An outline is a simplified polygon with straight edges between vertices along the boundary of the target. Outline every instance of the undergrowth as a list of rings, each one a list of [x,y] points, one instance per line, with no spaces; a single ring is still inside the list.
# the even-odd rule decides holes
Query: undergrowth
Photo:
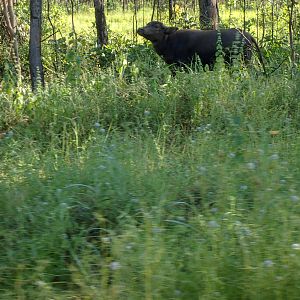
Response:
[[[290,78],[284,72],[268,79],[242,69],[231,72],[222,68],[213,72],[194,71],[177,73],[174,78],[165,66],[145,61],[135,62],[139,71],[127,65],[121,76],[112,69],[91,75],[84,73],[74,82],[66,83],[58,79],[34,95],[27,89],[19,90],[9,89],[1,95],[1,166],[0,170],[1,240],[1,299],[17,298],[30,299],[142,299],[297,299],[299,292],[299,185],[299,126],[299,77]]]

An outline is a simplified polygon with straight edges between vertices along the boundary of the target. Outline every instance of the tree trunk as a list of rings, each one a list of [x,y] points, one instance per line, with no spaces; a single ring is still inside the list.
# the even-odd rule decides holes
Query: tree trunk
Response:
[[[173,0],[169,0],[169,20],[170,22],[173,18]]]
[[[44,87],[44,75],[42,62],[41,57],[41,33],[42,11],[42,0],[30,0],[30,32],[29,51],[29,55],[30,71],[32,86],[32,90],[35,91],[39,83]]]
[[[7,34],[7,35],[12,46],[12,58],[14,61],[15,68],[18,81],[19,83],[21,80],[21,70],[19,54],[18,47],[17,28],[17,24],[16,17],[14,11],[13,4],[13,0],[6,0],[1,3],[3,7],[2,8],[5,26]]]
[[[200,23],[201,29],[217,29],[218,27],[218,7],[217,0],[199,0],[200,14]]]
[[[108,42],[108,35],[106,21],[105,13],[104,8],[104,0],[94,0],[95,16],[96,21],[97,39],[97,46],[100,48],[107,44]]]
[[[274,5],[274,0],[271,0],[271,41],[273,44],[274,40],[274,7],[275,3]]]
[[[56,37],[56,29],[52,21],[50,14],[50,7],[51,5],[50,0],[47,0],[47,18],[52,29],[52,35],[54,43],[55,58],[54,59],[53,64],[55,72],[58,72],[58,65],[59,61],[58,54],[58,45]]]
[[[158,21],[162,21],[163,4],[163,1],[161,0],[157,0],[157,19]]]
[[[128,8],[128,6],[126,0],[122,0],[122,8],[123,14],[125,12],[125,8],[129,9]]]
[[[246,0],[243,0],[243,30],[246,31]]]
[[[151,21],[153,21],[156,7],[156,4],[157,0],[153,0],[152,11]]]
[[[293,22],[294,10],[296,3],[296,1],[295,0],[291,0],[290,4],[288,4],[289,21],[288,22],[289,30],[289,34],[290,52],[290,56],[292,67],[292,71],[293,71],[296,65],[296,55],[294,42],[293,29]]]
[[[67,13],[68,15],[70,13],[69,9],[69,5],[68,0],[65,0],[65,5]]]
[[[133,39],[132,37],[133,42],[137,43],[137,17],[138,5],[137,0],[134,0],[134,6],[133,23],[133,31],[132,29]]]

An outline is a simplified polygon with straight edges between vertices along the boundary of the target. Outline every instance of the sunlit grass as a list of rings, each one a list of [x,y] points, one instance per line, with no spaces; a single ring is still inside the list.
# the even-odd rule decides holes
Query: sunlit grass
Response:
[[[146,7],[137,11],[137,19],[135,22],[133,10],[125,10],[124,12],[119,8],[115,10],[110,10],[106,12],[107,23],[109,30],[114,33],[120,34],[128,38],[132,38],[133,29],[136,25],[136,21],[138,27],[143,26],[151,20],[152,8]],[[91,7],[83,11],[74,14],[75,29],[78,33],[91,34],[93,31],[95,21],[94,8]],[[242,11],[235,9],[231,10],[220,4],[220,26],[224,27],[243,28],[243,18],[244,16]],[[247,30],[249,27],[251,32],[256,33],[257,31],[256,23],[257,19],[256,12],[254,9],[247,9],[246,12],[245,17],[247,24]],[[71,31],[71,15],[66,15],[68,31]],[[195,21],[198,22],[198,16],[194,14]],[[180,13],[184,11],[179,9],[178,18],[180,18]],[[193,11],[188,11],[189,16],[193,15]],[[258,32],[261,36],[261,29],[259,25]],[[168,23],[167,17],[163,21]],[[251,20],[250,24],[247,23]]]
[[[128,38],[132,38],[132,32],[136,22],[132,19],[134,15],[132,11],[128,10],[124,12],[120,9],[115,10],[106,12],[106,17],[108,28],[111,32],[119,34]],[[94,8],[90,8],[82,12],[74,14],[74,19],[75,29],[77,33],[84,34],[90,34],[94,31],[95,15]],[[142,26],[150,21],[151,12],[149,8],[145,8],[144,10],[139,10],[137,14],[137,22],[138,26]],[[67,15],[67,27],[70,32],[71,30],[72,19],[71,15]]]

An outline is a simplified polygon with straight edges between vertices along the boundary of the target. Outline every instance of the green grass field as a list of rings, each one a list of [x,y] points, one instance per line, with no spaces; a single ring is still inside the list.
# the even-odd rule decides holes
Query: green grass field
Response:
[[[229,71],[220,64],[212,73],[197,68],[171,76],[171,72],[149,46],[132,44],[114,37],[114,43],[98,55],[86,50],[94,41],[85,34],[92,31],[91,11],[76,16],[75,26],[83,37],[78,43],[79,54],[67,43],[60,54],[62,73],[56,74],[46,71],[47,86],[33,95],[28,84],[16,89],[8,79],[3,80],[0,95],[0,299],[110,299],[201,299],[248,300],[299,299],[300,289],[300,139],[299,135],[300,113],[300,72],[296,69],[292,78],[289,63],[285,64],[267,78],[261,74],[258,67],[245,69],[238,65]],[[108,13],[108,21],[111,31],[130,36],[132,16]],[[52,48],[44,46],[45,64],[51,69]]]
[[[108,10],[106,15],[108,27],[111,32],[132,38],[133,20],[134,13],[130,10],[126,10],[123,13],[121,9],[117,9],[112,11]],[[85,10],[74,14],[74,20],[75,30],[80,34],[91,34],[94,27],[94,7],[90,7]],[[223,6],[221,6],[220,13],[220,23],[222,27],[228,27],[243,28],[243,13],[239,10],[233,10],[231,11]],[[144,26],[146,24],[151,21],[152,9],[146,7],[137,11],[137,23],[138,27]],[[256,27],[252,20],[256,20],[256,10],[250,9],[246,11],[247,28],[248,27],[252,30],[250,31],[256,32]],[[65,28],[66,32],[71,32],[72,20],[71,14],[64,17],[66,24]],[[194,16],[193,12],[189,11],[187,16],[198,22],[198,16]],[[163,13],[161,17],[164,22],[168,23],[168,19]],[[177,15],[183,14],[183,8],[178,8]],[[156,14],[153,19],[157,19]]]

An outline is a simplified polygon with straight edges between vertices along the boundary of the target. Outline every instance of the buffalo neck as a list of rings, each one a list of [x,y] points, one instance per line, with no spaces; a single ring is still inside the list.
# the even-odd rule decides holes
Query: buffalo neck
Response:
[[[165,37],[165,38],[159,41],[155,41],[151,43],[153,44],[155,51],[156,51],[158,55],[163,56],[164,56],[165,53],[168,46],[168,36]]]

